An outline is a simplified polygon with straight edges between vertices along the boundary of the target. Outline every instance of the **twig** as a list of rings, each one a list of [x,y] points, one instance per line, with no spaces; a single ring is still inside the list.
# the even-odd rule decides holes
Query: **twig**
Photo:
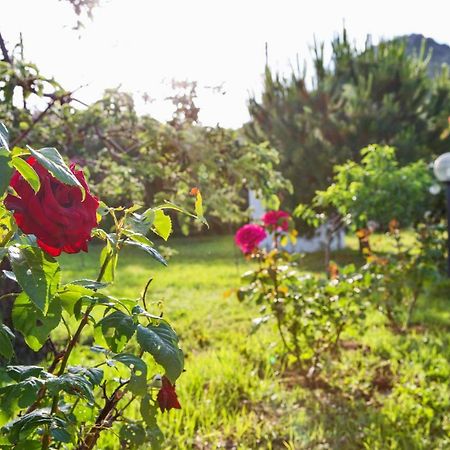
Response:
[[[145,287],[142,295],[142,299],[144,307],[144,308],[148,313],[146,302],[146,297],[148,289],[150,285],[153,280],[153,278],[150,278],[147,283]]]
[[[8,53],[3,37],[2,36],[0,32],[0,48],[2,52],[4,61],[11,64],[12,62],[12,61]]]

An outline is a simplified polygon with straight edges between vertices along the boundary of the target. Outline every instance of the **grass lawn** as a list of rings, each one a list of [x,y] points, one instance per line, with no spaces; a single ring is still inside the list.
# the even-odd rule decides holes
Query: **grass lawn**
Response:
[[[250,335],[251,319],[258,316],[257,307],[249,304],[239,304],[233,291],[240,284],[240,274],[246,270],[248,264],[237,251],[230,236],[182,239],[173,239],[169,245],[180,252],[171,259],[167,268],[161,267],[145,254],[127,250],[121,255],[119,275],[109,292],[119,297],[139,298],[148,279],[154,277],[148,297],[148,302],[156,314],[162,308],[165,316],[174,326],[179,334],[186,357],[186,371],[177,382],[177,390],[183,409],[171,411],[159,419],[167,439],[163,448],[178,449],[360,449],[450,449],[450,351],[449,347],[450,315],[448,287],[421,299],[415,319],[422,325],[408,335],[392,334],[383,324],[383,318],[375,311],[368,315],[364,332],[353,330],[358,342],[356,348],[343,350],[342,359],[328,361],[322,372],[329,382],[329,387],[305,388],[294,372],[280,372],[277,334],[270,324]],[[65,255],[61,260],[67,280],[85,277],[95,278],[98,265],[99,248],[93,246],[89,254]],[[349,240],[350,248],[333,256],[338,263],[361,262],[356,250],[356,241]],[[316,254],[304,257],[304,270],[322,271],[322,255]],[[119,448],[117,440],[112,433],[105,433],[97,448]],[[389,250],[382,236],[371,244]],[[80,357],[93,358],[87,344]]]

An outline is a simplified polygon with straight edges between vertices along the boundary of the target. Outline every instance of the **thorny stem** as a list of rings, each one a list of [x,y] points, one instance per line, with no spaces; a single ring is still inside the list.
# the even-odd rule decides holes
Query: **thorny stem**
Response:
[[[106,397],[104,406],[98,416],[95,423],[91,428],[84,439],[82,439],[76,450],[89,450],[93,449],[97,441],[102,430],[110,427],[119,414],[132,402],[129,402],[121,411],[114,415],[112,415],[119,401],[123,398],[124,394],[121,390],[125,385],[129,383],[129,379],[119,385],[114,391],[110,397]]]

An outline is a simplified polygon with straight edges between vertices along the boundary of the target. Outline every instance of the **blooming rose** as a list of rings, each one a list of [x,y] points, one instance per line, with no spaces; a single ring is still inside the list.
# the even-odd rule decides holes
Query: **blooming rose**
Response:
[[[267,235],[264,229],[260,226],[256,224],[247,224],[240,228],[237,232],[235,236],[235,242],[237,246],[241,249],[244,254],[248,254],[254,251],[257,247],[259,243],[265,239]]]
[[[71,171],[85,189],[86,195],[82,202],[82,193],[79,187],[67,185],[57,180],[43,167],[38,163],[34,157],[30,157],[26,160],[34,169],[39,176],[41,185],[39,190],[36,194],[26,180],[16,171],[11,178],[10,185],[16,192],[18,196],[8,194],[5,200],[5,204],[7,208],[14,211],[14,217],[20,229],[27,234],[35,234],[38,244],[44,251],[53,256],[58,256],[61,252],[76,253],[82,250],[87,252],[87,243],[91,237],[91,231],[97,224],[96,211],[99,203],[96,197],[90,194],[88,186],[81,170],[75,170],[74,163],[70,167]]]
[[[169,380],[166,376],[162,376],[162,386],[160,390],[157,395],[157,400],[160,408],[162,412],[167,411],[174,408],[177,409],[181,409],[181,406],[178,400],[175,390],[175,386],[171,384]]]
[[[267,211],[262,218],[264,225],[268,230],[273,231],[288,231],[289,225],[289,220],[290,216],[287,212],[280,210],[276,211]]]

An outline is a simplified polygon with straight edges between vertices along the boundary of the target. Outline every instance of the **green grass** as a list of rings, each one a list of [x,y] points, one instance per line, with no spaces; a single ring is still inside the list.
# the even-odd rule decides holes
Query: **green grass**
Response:
[[[450,378],[449,350],[450,318],[448,287],[443,286],[438,294],[421,299],[415,319],[423,324],[423,328],[407,335],[392,334],[383,324],[383,318],[375,312],[368,317],[359,348],[345,351],[340,361],[330,359],[322,369],[330,385],[339,386],[339,390],[323,388],[313,389],[303,387],[294,371],[280,373],[278,337],[271,325],[264,326],[255,334],[250,334],[251,319],[259,314],[256,306],[238,302],[232,290],[239,286],[241,275],[249,266],[237,252],[230,236],[174,239],[170,243],[179,253],[170,260],[168,268],[160,267],[145,254],[126,250],[120,258],[117,282],[108,290],[115,296],[138,298],[149,277],[154,278],[147,298],[153,312],[159,313],[161,309],[180,335],[181,345],[186,355],[186,371],[177,382],[177,390],[183,409],[164,414],[159,419],[166,437],[165,448],[176,449],[357,449],[450,449],[450,391],[447,384]],[[93,246],[89,254],[67,255],[61,258],[66,280],[85,277],[94,278],[98,269],[99,248]],[[332,255],[337,263],[360,262],[355,240],[350,240],[350,248]],[[322,254],[306,255],[303,261],[304,270],[315,272],[323,270]],[[105,433],[98,448],[119,448],[113,433]],[[388,251],[388,246],[381,236],[372,244]],[[79,358],[90,357],[87,345]],[[388,386],[383,387],[383,376]]]

